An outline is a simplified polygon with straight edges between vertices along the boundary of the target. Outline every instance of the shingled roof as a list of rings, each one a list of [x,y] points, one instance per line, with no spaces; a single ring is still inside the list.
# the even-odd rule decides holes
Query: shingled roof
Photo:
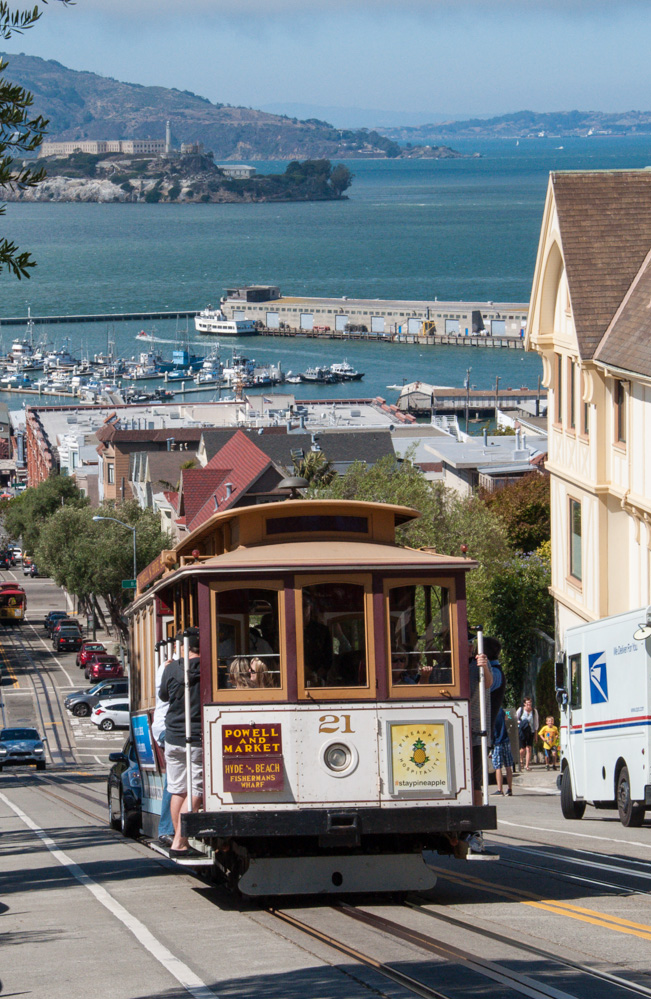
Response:
[[[560,172],[550,175],[560,228],[563,254],[580,354],[584,360],[592,357],[651,248],[651,170],[620,171]]]
[[[651,376],[651,251],[650,251],[595,353],[595,359],[609,365],[629,371]]]

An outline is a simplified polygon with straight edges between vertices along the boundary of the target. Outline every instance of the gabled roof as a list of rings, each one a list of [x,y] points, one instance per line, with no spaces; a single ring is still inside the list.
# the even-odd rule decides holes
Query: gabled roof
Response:
[[[219,480],[206,497],[202,505],[191,518],[186,507],[186,519],[188,530],[193,531],[217,512],[226,510],[233,506],[272,464],[268,458],[244,432],[237,430],[230,439],[204,468],[199,473],[209,473]],[[228,483],[232,488],[229,494],[227,487]]]
[[[595,353],[595,359],[608,365],[651,377],[651,251],[650,251]]]
[[[393,454],[390,431],[386,430],[340,430],[319,432],[316,434],[321,449],[327,459],[334,463],[349,462],[360,460],[373,464],[387,454]],[[312,449],[312,434],[308,432],[297,432],[287,433],[285,428],[265,428],[265,432],[244,435],[274,462],[291,471],[293,466],[292,452],[302,451],[306,453]],[[203,434],[204,445],[208,464],[233,436],[235,430],[205,430]],[[266,432],[267,429],[276,432]]]
[[[551,181],[560,229],[562,247],[580,355],[583,360],[591,358],[643,263],[651,246],[651,170],[624,170],[620,171],[584,171],[551,173]]]
[[[183,470],[179,493],[179,513],[185,515],[189,524],[209,498],[213,496],[215,491],[223,480],[226,473],[221,469],[214,469],[201,468]]]

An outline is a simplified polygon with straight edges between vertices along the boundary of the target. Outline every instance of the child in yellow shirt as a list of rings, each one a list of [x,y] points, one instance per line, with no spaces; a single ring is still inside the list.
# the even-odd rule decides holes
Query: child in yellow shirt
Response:
[[[559,740],[559,733],[558,729],[555,725],[553,716],[546,717],[546,724],[542,727],[538,733],[543,742],[546,764],[546,769],[550,770],[550,759],[552,762],[553,771],[557,769],[557,755]]]

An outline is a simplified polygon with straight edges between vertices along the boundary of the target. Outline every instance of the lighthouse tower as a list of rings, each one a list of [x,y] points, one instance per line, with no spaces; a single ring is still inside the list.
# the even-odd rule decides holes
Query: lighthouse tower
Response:
[[[168,156],[171,154],[171,132],[170,123],[169,119],[166,123],[165,140],[165,155]]]

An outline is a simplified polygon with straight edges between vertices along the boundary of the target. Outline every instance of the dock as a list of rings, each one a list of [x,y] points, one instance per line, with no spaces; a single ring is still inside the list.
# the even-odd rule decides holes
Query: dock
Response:
[[[24,326],[30,321],[36,325],[40,325],[96,322],[149,321],[165,319],[188,319],[193,318],[198,314],[198,310],[170,310],[168,311],[121,313],[82,314],[50,316],[36,316],[10,317],[0,318],[0,326]]]

